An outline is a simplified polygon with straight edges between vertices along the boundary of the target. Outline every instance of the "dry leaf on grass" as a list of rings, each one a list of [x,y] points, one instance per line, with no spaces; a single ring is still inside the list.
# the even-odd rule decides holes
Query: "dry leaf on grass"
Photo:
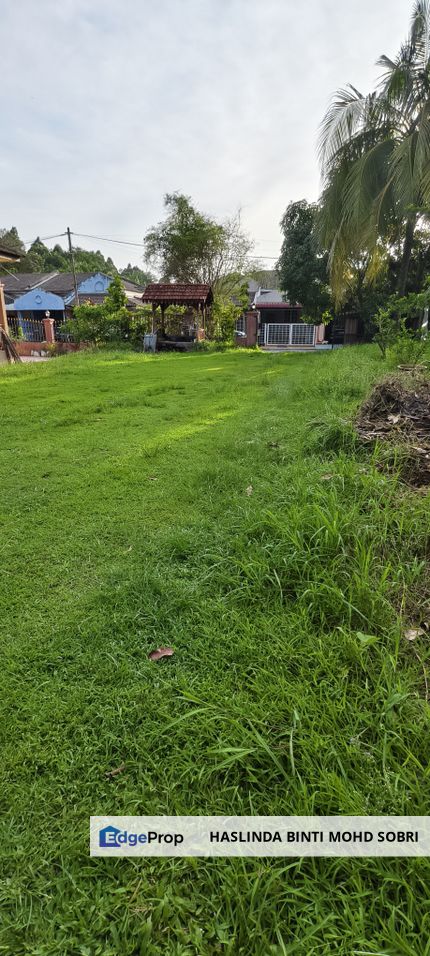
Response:
[[[412,628],[405,631],[404,634],[405,639],[409,641],[413,641],[425,634],[425,631],[420,627],[416,628]]]
[[[400,414],[389,414],[387,417],[387,421],[394,425],[395,425],[399,422],[400,418]]]
[[[253,492],[253,487],[254,486],[250,485],[246,488],[245,494],[246,493],[247,496],[251,496]]]
[[[327,481],[332,480],[334,476],[331,474],[326,474],[321,476],[321,480],[323,481]]]
[[[174,649],[171,647],[160,647],[155,650],[151,651],[148,655],[148,659],[155,661],[160,659],[164,657],[171,657],[174,653]]]
[[[125,770],[125,764],[121,764],[120,766],[109,771],[105,772],[105,776],[109,778],[115,777],[121,773]]]
[[[158,477],[154,476],[148,476],[148,480],[153,481],[159,480],[158,479]]]

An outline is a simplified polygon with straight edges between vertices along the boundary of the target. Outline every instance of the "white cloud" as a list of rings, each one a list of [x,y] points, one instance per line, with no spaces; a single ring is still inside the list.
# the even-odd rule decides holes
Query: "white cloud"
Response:
[[[38,0],[21,0],[2,9],[2,76],[6,84],[2,96],[1,205],[0,225],[16,225],[23,238],[63,231],[68,224],[76,231],[140,240],[148,227],[161,218],[163,193],[176,190],[188,192],[202,209],[223,217],[242,207],[244,223],[258,241],[257,252],[276,255],[279,221],[288,200],[317,197],[319,180],[316,152],[317,129],[332,92],[349,81],[367,90],[378,76],[373,64],[380,53],[394,54],[408,29],[408,9],[403,0],[310,0],[301,6],[296,0],[121,0]],[[136,250],[102,244],[119,264],[137,259]]]

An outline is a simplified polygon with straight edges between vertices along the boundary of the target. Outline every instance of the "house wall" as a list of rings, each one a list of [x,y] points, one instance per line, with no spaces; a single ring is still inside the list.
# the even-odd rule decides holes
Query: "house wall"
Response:
[[[112,281],[111,277],[108,276],[101,273],[96,273],[85,280],[84,280],[78,284],[78,295],[97,295],[104,296],[106,293]],[[64,297],[64,302],[66,306],[73,305],[75,298],[75,293],[73,289],[69,294]]]
[[[80,283],[78,286],[78,293],[88,293],[101,294],[107,292],[108,288],[112,281],[111,277],[105,275],[101,273],[96,273]]]
[[[13,308],[9,307],[8,311],[16,313],[23,312],[30,314],[36,312],[38,313],[38,318],[43,317],[39,314],[47,311],[64,313],[64,303],[61,297],[53,293],[49,293],[38,287],[16,298],[13,303]]]

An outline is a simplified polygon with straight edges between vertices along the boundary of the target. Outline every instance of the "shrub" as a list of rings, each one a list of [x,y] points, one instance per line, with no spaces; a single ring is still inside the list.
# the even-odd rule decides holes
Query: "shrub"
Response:
[[[377,330],[373,340],[378,344],[384,358],[391,356],[400,364],[416,365],[419,360],[425,352],[427,340],[427,332],[420,323],[423,310],[430,306],[430,276],[422,293],[411,293],[407,296],[401,297],[394,295],[389,298],[384,308],[380,308],[375,318]]]
[[[140,347],[145,333],[151,330],[152,324],[152,311],[147,306],[133,312],[127,308],[127,298],[123,289],[119,276],[115,276],[110,285],[104,303],[100,304],[84,303],[74,309],[74,318],[64,324],[63,329],[73,335],[75,341],[80,342],[84,341],[95,345],[127,343],[134,347]]]

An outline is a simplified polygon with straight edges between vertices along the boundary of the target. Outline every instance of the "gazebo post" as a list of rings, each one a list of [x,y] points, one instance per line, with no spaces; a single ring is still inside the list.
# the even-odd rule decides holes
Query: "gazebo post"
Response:
[[[156,330],[156,309],[157,307],[155,303],[152,303],[152,332],[153,334]]]

